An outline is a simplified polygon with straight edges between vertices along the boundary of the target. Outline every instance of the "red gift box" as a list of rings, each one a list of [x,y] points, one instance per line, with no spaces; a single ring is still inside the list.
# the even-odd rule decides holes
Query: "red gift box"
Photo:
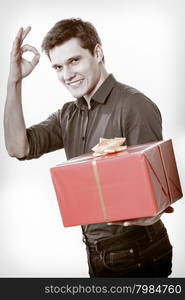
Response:
[[[128,147],[126,150],[94,158],[92,154],[82,155],[50,169],[53,182],[61,214],[64,226],[66,227],[70,226],[106,222],[124,220],[143,217],[154,216],[183,196],[171,140],[167,140]]]

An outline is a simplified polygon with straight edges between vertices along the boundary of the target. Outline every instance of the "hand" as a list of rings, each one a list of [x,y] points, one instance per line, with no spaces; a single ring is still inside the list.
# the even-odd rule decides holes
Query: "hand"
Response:
[[[173,207],[169,206],[164,211],[153,217],[140,218],[129,220],[117,221],[106,223],[109,225],[116,225],[129,226],[133,225],[144,226],[148,226],[153,224],[158,221],[163,213],[172,213],[174,211]]]
[[[40,55],[36,48],[32,46],[28,45],[26,45],[22,46],[22,44],[27,35],[31,29],[31,27],[30,26],[25,29],[25,30],[21,27],[17,34],[17,35],[13,43],[11,54],[10,63],[10,69],[9,80],[10,82],[14,82],[16,83],[22,80],[22,79],[30,74],[38,63],[39,61]],[[31,62],[23,58],[23,53],[27,51],[29,51],[35,54]]]

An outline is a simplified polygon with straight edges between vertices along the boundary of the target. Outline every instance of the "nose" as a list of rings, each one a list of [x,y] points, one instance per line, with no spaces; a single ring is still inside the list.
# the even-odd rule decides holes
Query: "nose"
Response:
[[[75,75],[74,70],[73,72],[69,66],[64,66],[62,74],[63,80],[67,82],[74,78]]]

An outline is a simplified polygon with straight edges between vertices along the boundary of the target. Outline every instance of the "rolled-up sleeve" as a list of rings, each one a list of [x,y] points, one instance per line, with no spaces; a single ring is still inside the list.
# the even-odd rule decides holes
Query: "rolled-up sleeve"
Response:
[[[50,152],[60,149],[64,147],[63,145],[62,128],[59,120],[60,110],[51,115],[44,121],[41,122],[26,129],[28,141],[29,143],[29,149],[30,147],[29,153],[26,157],[20,158],[18,159],[21,160],[27,160],[35,158],[38,158],[44,154]]]
[[[125,127],[126,139],[128,145],[134,145],[146,143],[156,141],[162,140],[162,120],[160,112],[156,104],[149,99],[141,93],[137,93],[128,98],[126,109]]]

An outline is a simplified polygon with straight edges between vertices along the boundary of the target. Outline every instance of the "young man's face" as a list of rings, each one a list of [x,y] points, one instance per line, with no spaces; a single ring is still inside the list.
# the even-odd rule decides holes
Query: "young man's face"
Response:
[[[83,96],[86,98],[91,96],[97,88],[98,84],[100,80],[101,72],[102,51],[98,44],[95,48],[94,55],[91,54],[89,50],[81,47],[79,39],[73,38],[69,40],[58,46],[56,46],[49,51],[49,54],[53,68],[55,68],[59,79],[76,99]]]

